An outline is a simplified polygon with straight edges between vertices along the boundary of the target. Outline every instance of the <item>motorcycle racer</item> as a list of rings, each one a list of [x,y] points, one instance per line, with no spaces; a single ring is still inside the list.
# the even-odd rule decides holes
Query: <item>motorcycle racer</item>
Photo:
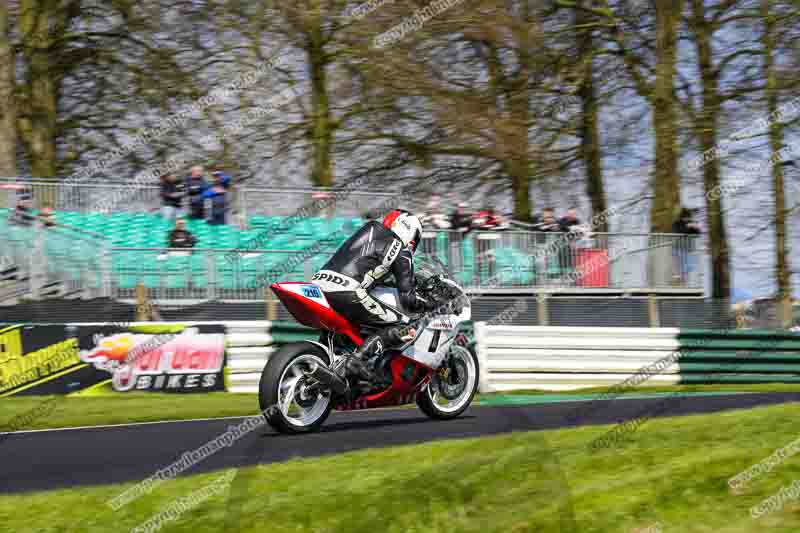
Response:
[[[377,360],[386,348],[412,339],[416,332],[408,326],[412,318],[369,295],[368,290],[393,274],[399,294],[400,307],[408,312],[417,313],[433,310],[437,304],[421,297],[416,293],[413,262],[413,254],[420,242],[422,226],[418,218],[407,211],[396,209],[389,213],[382,222],[374,221],[367,222],[343,244],[323,267],[312,277],[312,282],[320,287],[333,309],[355,323],[377,329],[347,360],[346,370],[369,382],[374,380],[375,374],[366,364],[371,358]]]

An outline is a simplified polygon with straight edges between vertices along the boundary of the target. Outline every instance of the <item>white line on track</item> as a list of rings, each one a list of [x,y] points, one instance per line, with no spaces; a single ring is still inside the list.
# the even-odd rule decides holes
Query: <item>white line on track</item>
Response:
[[[189,419],[154,421],[102,425],[59,428],[36,429],[30,430],[22,430],[11,432],[0,432],[0,437],[10,435],[33,433],[54,432],[97,429],[142,426],[150,425],[167,424],[209,421],[234,420],[240,420],[254,416],[258,416],[258,414],[227,417]],[[381,409],[370,409],[351,411],[344,411],[348,413],[359,413],[378,412],[384,410],[396,410],[396,408],[385,408]],[[341,413],[331,413],[331,415],[339,414]]]
[[[230,420],[236,420],[248,418],[248,415],[244,416],[209,418],[174,420],[139,422],[90,426],[84,426],[61,428],[38,429],[32,430],[23,430],[11,432],[0,432],[0,436],[20,434],[46,432],[65,431],[124,427],[128,427],[163,424],[182,423],[205,421]],[[249,415],[250,416],[258,416],[256,415]]]

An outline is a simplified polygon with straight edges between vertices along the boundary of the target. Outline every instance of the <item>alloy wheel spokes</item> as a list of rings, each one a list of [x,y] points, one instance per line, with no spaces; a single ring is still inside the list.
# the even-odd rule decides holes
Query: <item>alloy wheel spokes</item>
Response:
[[[309,354],[299,356],[284,370],[279,383],[279,407],[284,416],[291,423],[300,426],[311,425],[326,412],[330,401],[330,394],[325,394],[317,389],[312,389],[311,394],[306,395],[308,391],[307,382],[309,378],[308,374],[318,365],[324,364],[318,357]]]
[[[440,374],[428,385],[428,394],[435,405],[444,412],[451,412],[456,411],[469,401],[476,379],[476,373],[475,364],[470,353],[465,349],[458,347],[453,347],[454,352],[450,354],[451,359],[448,363],[445,378]],[[451,398],[442,391],[453,388],[460,391]]]

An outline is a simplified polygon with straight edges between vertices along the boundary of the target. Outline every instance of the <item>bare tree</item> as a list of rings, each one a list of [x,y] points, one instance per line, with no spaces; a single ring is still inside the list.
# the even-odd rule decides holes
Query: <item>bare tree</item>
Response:
[[[424,26],[383,48],[363,50],[362,70],[367,93],[364,102],[373,113],[367,120],[370,129],[360,133],[361,140],[385,144],[385,149],[398,153],[398,160],[415,167],[423,178],[434,176],[439,182],[491,191],[492,197],[508,190],[511,194],[514,218],[522,221],[531,220],[531,185],[533,181],[559,173],[565,166],[565,159],[577,150],[561,141],[572,126],[552,112],[570,89],[556,78],[562,53],[546,46],[543,25],[545,10],[541,2],[525,1],[514,2],[486,1],[475,7],[456,6],[426,22]],[[404,4],[381,9],[380,15],[373,18],[372,37],[399,24],[413,13]]]
[[[700,80],[700,110],[695,110],[691,96],[684,99],[683,104],[690,116],[696,137],[700,141],[701,154],[715,154],[719,143],[718,134],[721,120],[722,106],[725,101],[735,98],[736,94],[723,95],[720,89],[720,80],[724,73],[725,67],[730,65],[740,53],[739,49],[729,50],[727,55],[717,62],[714,48],[715,34],[725,27],[724,20],[737,8],[737,2],[723,2],[709,13],[704,0],[690,0],[691,13],[688,25],[696,48],[697,68]],[[728,298],[731,290],[729,249],[723,207],[724,196],[715,192],[721,189],[721,163],[719,158],[715,157],[702,167],[712,268],[712,298]]]
[[[30,155],[32,174],[38,177],[54,178],[57,172],[56,131],[58,116],[58,102],[62,78],[58,73],[60,48],[57,38],[63,35],[72,18],[77,16],[78,2],[58,2],[51,0],[21,0],[18,20],[21,39],[21,51],[26,67],[25,77],[22,81],[19,121],[21,135]]]
[[[587,191],[595,217],[607,211],[607,201],[603,181],[601,143],[599,128],[599,100],[596,87],[594,63],[597,50],[594,36],[596,15],[585,9],[589,4],[589,0],[578,0],[575,12],[575,30],[578,47],[578,55],[580,63],[579,88],[578,95],[581,102],[580,129],[581,154],[585,170]],[[605,217],[600,217],[595,229],[599,232],[608,232],[608,222]]]
[[[782,162],[776,160],[772,165],[772,179],[774,207],[775,247],[775,274],[777,285],[777,292],[776,296],[782,311],[780,316],[784,326],[791,326],[791,300],[792,290],[788,251],[788,243],[786,222],[787,212],[784,181],[784,172]],[[780,89],[775,63],[776,41],[776,13],[773,8],[773,0],[761,0],[760,9],[763,26],[762,40],[763,46],[763,72],[769,117],[774,117],[778,109]],[[769,142],[772,153],[779,153],[784,147],[784,127],[781,120],[771,120],[769,126]]]
[[[0,2],[0,177],[11,177],[16,176],[16,152],[17,146],[16,123],[15,88],[15,56],[9,35],[9,15],[7,2]]]
[[[655,163],[653,173],[653,187],[654,195],[651,207],[650,225],[653,232],[670,233],[680,210],[680,191],[681,181],[678,169],[679,152],[677,144],[678,132],[678,113],[675,91],[678,34],[684,0],[654,0],[654,9],[638,9],[642,2],[617,1],[613,7],[608,0],[601,0],[598,5],[586,6],[590,11],[605,19],[605,27],[609,29],[605,34],[616,46],[616,52],[620,55],[637,91],[652,107],[652,119],[655,136]],[[560,5],[575,7],[575,2],[558,0]]]

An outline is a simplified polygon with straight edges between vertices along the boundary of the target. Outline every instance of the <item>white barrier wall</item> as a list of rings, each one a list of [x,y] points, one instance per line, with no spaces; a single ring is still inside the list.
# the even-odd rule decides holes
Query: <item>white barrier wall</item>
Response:
[[[650,365],[661,362],[657,371],[640,380],[640,386],[678,383],[679,377],[676,353],[680,348],[677,328],[627,328],[503,326],[477,322],[475,326],[475,340],[481,375],[479,389],[482,393],[526,389],[565,390],[618,384]],[[261,373],[269,357],[274,351],[272,344],[276,339],[272,333],[272,323],[267,321],[238,321],[225,323],[228,330],[227,341],[227,388],[229,392],[257,393]]]
[[[623,381],[649,365],[667,357],[664,367],[642,381],[640,385],[653,385],[677,383],[679,379],[677,359],[671,362],[670,356],[679,350],[678,328],[547,327],[488,325],[479,321],[475,326],[476,347],[481,371],[480,393],[527,389],[554,390],[569,390],[588,387],[613,385]]]
[[[225,323],[227,330],[227,392],[256,393],[262,371],[269,357],[274,350],[272,346],[273,338],[270,334],[272,323],[268,321],[238,321]]]

